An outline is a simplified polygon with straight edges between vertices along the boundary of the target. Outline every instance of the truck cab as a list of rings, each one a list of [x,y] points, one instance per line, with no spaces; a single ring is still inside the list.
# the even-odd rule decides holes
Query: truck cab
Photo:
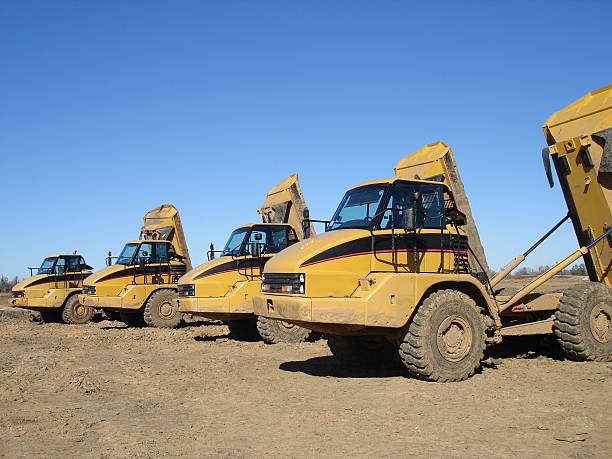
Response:
[[[83,279],[90,275],[93,267],[87,265],[83,257],[78,253],[68,254],[61,253],[46,257],[38,268],[29,268],[31,276],[16,284],[12,290],[11,306],[26,309],[38,311],[45,322],[62,322],[72,324],[80,324],[90,321],[94,313],[93,308],[87,307],[78,301],[78,294],[82,291]]]

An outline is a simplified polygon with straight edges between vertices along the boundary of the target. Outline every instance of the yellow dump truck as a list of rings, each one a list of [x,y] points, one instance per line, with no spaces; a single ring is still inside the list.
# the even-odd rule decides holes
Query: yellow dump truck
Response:
[[[210,260],[187,273],[179,280],[178,292],[179,296],[175,303],[180,312],[226,321],[231,336],[238,339],[248,339],[258,332],[266,343],[287,342],[300,342],[308,337],[310,330],[285,322],[256,317],[253,313],[252,296],[260,292],[261,284],[261,271],[265,264],[278,253],[308,236],[313,229],[310,223],[303,227],[302,216],[307,211],[297,175],[292,175],[271,189],[262,207],[258,212],[262,215],[262,222],[242,226],[233,231],[219,257],[215,259],[213,249],[209,253]]]
[[[90,321],[94,314],[94,309],[79,302],[78,295],[82,290],[83,280],[92,273],[92,267],[87,265],[83,257],[76,252],[71,254],[56,254],[45,258],[39,268],[29,268],[31,276],[16,284],[12,290],[11,306],[40,312],[43,322],[63,322],[69,324],[82,324]]]
[[[333,354],[344,360],[378,360],[398,354],[411,375],[429,381],[456,381],[468,378],[480,367],[486,344],[499,343],[504,335],[517,335],[554,333],[567,356],[576,360],[612,360],[611,234],[612,170],[612,85],[591,93],[549,118],[544,127],[548,145],[544,152],[547,174],[552,184],[551,156],[570,212],[543,237],[490,279],[484,254],[471,234],[477,226],[466,214],[467,200],[458,177],[451,151],[442,143],[428,145],[398,163],[395,178],[368,182],[350,189],[344,196],[325,233],[287,248],[268,262],[263,270],[262,293],[254,298],[254,311],[257,315],[280,320],[329,334],[328,343]],[[545,239],[567,219],[572,219],[581,247],[513,295],[504,297],[495,287]],[[591,281],[560,294],[537,295],[533,290],[583,256]]]
[[[175,328],[181,323],[182,314],[176,310],[172,301],[176,295],[178,279],[192,266],[178,210],[170,204],[165,204],[147,212],[144,217],[144,225],[141,230],[139,239],[128,242],[118,257],[114,258],[109,255],[106,268],[92,274],[84,280],[83,293],[78,297],[81,304],[94,308],[102,308],[109,318],[118,319],[131,326],[150,326],[166,328]]]

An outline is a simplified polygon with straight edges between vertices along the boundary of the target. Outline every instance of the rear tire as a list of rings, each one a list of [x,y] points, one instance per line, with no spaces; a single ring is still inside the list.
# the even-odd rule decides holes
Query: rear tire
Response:
[[[172,301],[178,296],[174,290],[166,289],[155,291],[150,297],[145,305],[143,316],[145,323],[151,327],[164,328],[177,328],[182,321],[183,315],[179,312],[177,307]]]
[[[121,310],[119,314],[120,314],[120,320],[130,327],[144,327],[147,325],[144,320],[141,311],[137,310],[138,311],[126,310]]]
[[[595,283],[576,286],[564,292],[556,311],[553,326],[555,336],[561,348],[569,359],[577,361],[612,361],[612,290],[603,284]]]
[[[401,360],[412,376],[426,381],[450,382],[464,380],[473,375],[480,366],[485,347],[485,329],[480,310],[472,299],[464,293],[453,290],[442,290],[433,293],[425,299],[410,322],[402,343],[400,344],[399,353]]]
[[[383,337],[373,336],[349,336],[327,335],[327,344],[334,357],[345,364],[358,366],[378,364],[386,363],[392,360],[396,354],[396,347]]]
[[[309,336],[311,331],[302,327],[278,320],[269,319],[264,317],[258,316],[257,321],[257,329],[264,342],[268,344],[275,344],[283,342],[290,343],[300,343],[305,341]]]
[[[251,319],[245,320],[232,320],[225,322],[229,329],[229,337],[234,340],[241,341],[257,341],[260,337],[257,328],[256,321]]]
[[[61,312],[62,321],[67,324],[82,324],[90,322],[95,312],[94,308],[80,304],[78,300],[78,295],[72,295],[66,302]]]

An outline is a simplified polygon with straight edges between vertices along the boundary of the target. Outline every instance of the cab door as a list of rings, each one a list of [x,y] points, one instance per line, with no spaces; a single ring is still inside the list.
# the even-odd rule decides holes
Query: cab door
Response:
[[[448,243],[449,238],[445,223],[443,185],[414,182],[395,182],[384,210],[379,221],[375,223],[372,252],[372,270],[386,272],[445,272],[450,265],[450,246],[445,248]],[[403,216],[409,209],[416,217],[417,228],[413,229],[406,229]]]

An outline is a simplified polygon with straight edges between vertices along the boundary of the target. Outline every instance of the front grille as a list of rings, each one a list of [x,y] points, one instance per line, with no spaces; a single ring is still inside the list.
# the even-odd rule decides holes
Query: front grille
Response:
[[[305,274],[301,273],[265,273],[262,278],[262,292],[271,293],[282,293],[301,294],[305,293]]]
[[[178,285],[178,295],[181,296],[194,296],[195,294],[195,285],[193,284],[182,284]]]
[[[83,293],[87,295],[96,295],[96,286],[83,285]]]
[[[25,295],[25,291],[12,291],[12,298],[17,298],[26,296]]]

